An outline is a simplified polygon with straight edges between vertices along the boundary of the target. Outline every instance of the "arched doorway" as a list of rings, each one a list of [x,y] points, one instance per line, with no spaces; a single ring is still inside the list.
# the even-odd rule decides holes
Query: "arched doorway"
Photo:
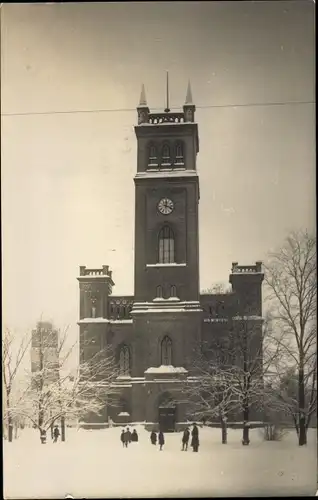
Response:
[[[165,433],[170,432],[174,432],[176,423],[177,412],[177,408],[176,404],[171,396],[167,391],[159,396],[158,401],[158,418],[159,428]]]

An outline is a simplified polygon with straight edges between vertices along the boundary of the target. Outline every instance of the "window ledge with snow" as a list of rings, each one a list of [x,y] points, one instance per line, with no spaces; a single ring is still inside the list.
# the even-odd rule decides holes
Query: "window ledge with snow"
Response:
[[[132,324],[133,322],[133,320],[131,319],[110,319],[110,322],[113,324]]]
[[[184,374],[188,373],[186,369],[182,367],[175,367],[171,365],[162,365],[158,367],[151,367],[147,369],[144,373],[147,374],[165,374],[169,373],[174,374]]]
[[[166,299],[162,297],[157,297],[153,299],[153,302],[172,302],[170,301],[174,302],[175,301],[180,302],[180,298],[176,297],[170,297],[167,299]]]
[[[233,317],[233,320],[241,321],[245,320],[262,320],[264,319],[260,316],[256,315],[248,315],[240,316],[238,315]]]

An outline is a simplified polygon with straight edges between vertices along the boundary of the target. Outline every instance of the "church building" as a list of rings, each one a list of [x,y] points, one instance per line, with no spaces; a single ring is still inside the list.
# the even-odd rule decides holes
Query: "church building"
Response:
[[[233,263],[229,280],[232,286],[231,292],[222,294],[201,294],[199,284],[199,205],[200,195],[197,156],[199,152],[199,140],[198,125],[195,120],[195,108],[189,83],[183,108],[178,112],[171,112],[168,107],[161,113],[152,113],[148,106],[143,85],[137,111],[138,123],[135,127],[137,146],[137,170],[134,178],[135,190],[135,225],[134,294],[130,296],[116,296],[111,294],[115,279],[108,264],[99,269],[91,269],[81,266],[78,279],[80,291],[80,340],[94,339],[89,348],[83,344],[84,357],[93,354],[109,344],[113,346],[120,372],[117,382],[122,389],[122,396],[118,407],[106,407],[102,417],[96,417],[92,424],[106,425],[110,417],[115,422],[144,422],[149,426],[161,426],[166,432],[183,426],[188,417],[187,404],[171,405],[172,394],[177,392],[187,378],[193,376],[193,360],[202,346],[208,346],[216,336],[226,333],[228,313],[238,300],[243,307],[248,306],[249,313],[261,330],[262,305],[261,290],[263,278],[261,261],[247,267]]]

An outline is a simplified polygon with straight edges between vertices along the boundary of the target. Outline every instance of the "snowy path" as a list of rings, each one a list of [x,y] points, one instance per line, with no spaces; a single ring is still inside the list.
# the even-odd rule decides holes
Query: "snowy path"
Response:
[[[68,430],[67,443],[40,445],[37,432],[27,429],[18,440],[11,444],[4,442],[4,488],[5,498],[62,498],[71,493],[75,498],[104,497],[169,497],[260,495],[315,495],[317,479],[316,436],[315,430],[310,430],[308,447],[299,448],[293,431],[281,442],[262,442],[259,431],[251,430],[251,443],[249,447],[243,447],[240,442],[242,430],[229,430],[227,446],[220,443],[220,430],[200,429],[200,453],[180,452],[181,433],[167,434],[163,452],[149,443],[149,433],[139,426],[140,443],[131,443],[129,449],[123,449],[119,440],[120,430],[115,428],[101,431]]]

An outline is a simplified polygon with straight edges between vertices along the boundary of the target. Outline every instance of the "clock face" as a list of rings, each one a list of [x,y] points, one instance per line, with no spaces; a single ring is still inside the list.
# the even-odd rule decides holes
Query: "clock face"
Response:
[[[158,204],[158,209],[160,213],[166,215],[170,214],[173,210],[174,209],[174,205],[173,201],[168,198],[164,198],[160,200]]]

